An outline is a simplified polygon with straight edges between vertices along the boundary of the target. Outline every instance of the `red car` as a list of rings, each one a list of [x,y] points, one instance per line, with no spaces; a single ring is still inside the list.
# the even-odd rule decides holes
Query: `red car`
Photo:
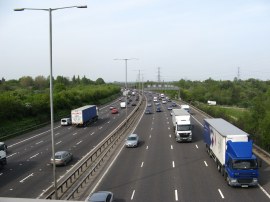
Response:
[[[117,114],[118,112],[119,111],[115,108],[114,107],[111,111],[112,114]]]

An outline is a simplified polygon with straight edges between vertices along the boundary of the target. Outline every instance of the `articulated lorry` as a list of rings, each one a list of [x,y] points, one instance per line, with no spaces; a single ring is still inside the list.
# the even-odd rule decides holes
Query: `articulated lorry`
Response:
[[[171,116],[172,114],[172,120],[174,127],[175,133],[175,137],[177,142],[187,141],[191,142],[192,140],[192,132],[193,126],[190,119],[191,116],[186,110],[182,109],[172,109]]]
[[[225,177],[225,179],[230,186],[242,186],[240,187],[256,186],[258,183],[258,164],[256,156],[252,153],[252,141],[248,139],[248,134],[230,123],[220,118],[215,118],[211,119],[204,119],[204,140],[206,144],[206,150],[216,163],[218,171]]]
[[[87,105],[73,110],[71,111],[71,115],[72,125],[80,126],[84,126],[90,123],[98,120],[98,110],[96,105]]]
[[[6,155],[7,151],[7,147],[5,143],[4,142],[0,142],[0,165],[3,166],[7,164]]]

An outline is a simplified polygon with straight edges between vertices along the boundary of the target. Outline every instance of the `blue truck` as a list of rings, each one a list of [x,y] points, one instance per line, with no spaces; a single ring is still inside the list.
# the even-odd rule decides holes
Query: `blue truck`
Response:
[[[72,110],[71,113],[71,117],[72,125],[80,126],[84,126],[90,123],[98,120],[98,109],[96,105],[88,105]]]
[[[258,164],[257,157],[253,154],[252,149],[253,144],[251,140],[249,140],[248,134],[225,120],[220,118],[213,118],[209,119],[204,119],[204,140],[206,144],[206,149],[209,154],[214,160],[217,166],[217,170],[225,177],[225,179],[230,186],[237,186],[241,187],[256,186],[258,185]]]

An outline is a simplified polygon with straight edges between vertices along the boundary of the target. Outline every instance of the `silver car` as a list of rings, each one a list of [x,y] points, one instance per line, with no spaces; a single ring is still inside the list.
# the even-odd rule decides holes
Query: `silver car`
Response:
[[[130,134],[126,140],[125,145],[127,147],[137,147],[139,143],[139,136],[136,134],[131,134],[131,136]]]
[[[73,159],[73,157],[72,153],[71,153],[67,151],[59,151],[55,153],[55,165],[65,165]],[[53,156],[51,159],[51,164],[53,164]]]
[[[86,198],[85,202],[112,202],[113,200],[113,193],[108,191],[98,191],[100,192],[96,192],[92,194]]]

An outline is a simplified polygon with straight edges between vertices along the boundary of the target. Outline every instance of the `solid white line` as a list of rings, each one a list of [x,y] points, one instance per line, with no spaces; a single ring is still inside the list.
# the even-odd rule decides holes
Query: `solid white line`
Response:
[[[172,162],[172,166],[174,169],[175,165],[174,161],[172,161]]]
[[[198,145],[196,143],[196,147],[198,150]]]
[[[131,196],[131,200],[133,200],[135,194],[135,190],[134,189]]]
[[[22,183],[27,179],[32,176],[33,176],[34,173],[32,173],[26,177],[19,182]]]
[[[141,164],[141,167],[143,167],[144,163],[143,161]]]
[[[218,189],[219,192],[222,198],[223,199],[224,199],[224,195],[222,193],[220,189]]]
[[[259,183],[258,185],[259,187],[268,198],[270,199],[270,195]]]
[[[179,191],[175,190],[175,201],[178,201],[178,192]]]
[[[46,130],[48,131],[45,131],[41,133],[26,139],[11,145],[9,145],[9,149],[10,148],[16,145],[24,142],[32,139],[39,136],[44,134],[45,133],[50,132],[50,130]],[[60,127],[60,126],[56,127],[53,129],[56,129]]]
[[[204,162],[206,166],[207,168],[208,166],[208,165],[206,161],[204,161]]]
[[[173,145],[171,145],[171,149],[173,149]]]

